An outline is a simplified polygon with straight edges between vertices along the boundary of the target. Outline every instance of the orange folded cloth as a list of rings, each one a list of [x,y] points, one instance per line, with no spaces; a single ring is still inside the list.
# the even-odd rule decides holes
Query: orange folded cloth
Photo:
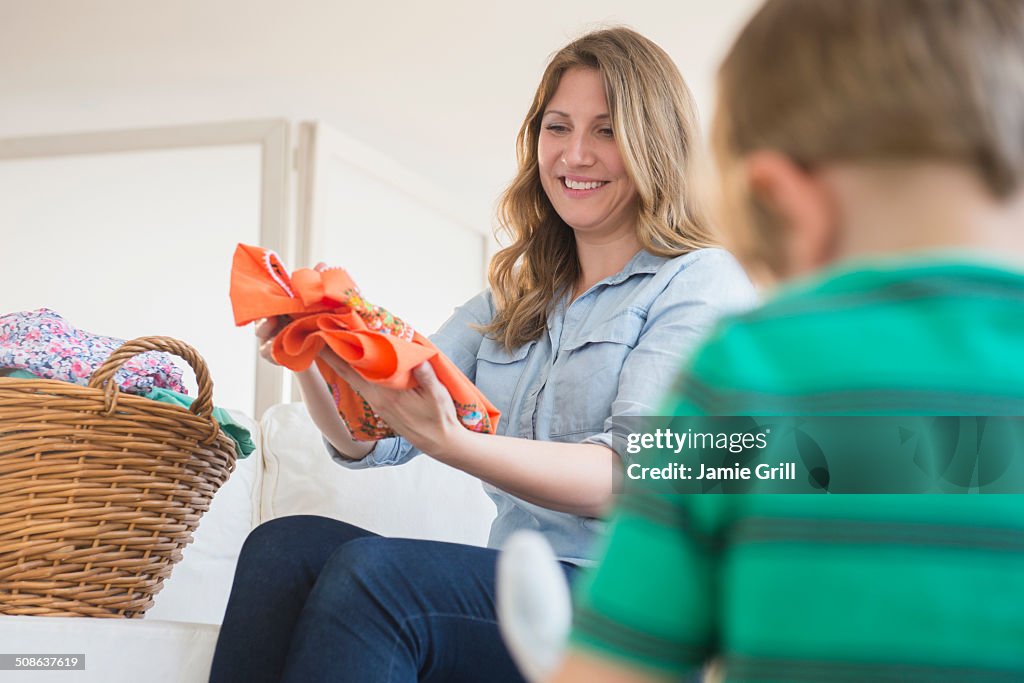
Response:
[[[472,382],[426,338],[386,310],[364,300],[355,284],[342,268],[300,269],[289,275],[273,251],[239,243],[234,254],[230,282],[230,296],[236,325],[241,326],[258,319],[286,315],[293,320],[276,335],[271,353],[278,363],[294,371],[304,371],[314,362],[329,385],[341,417],[356,440],[374,440],[396,435],[363,398],[317,356],[326,344],[366,380],[396,389],[408,389],[416,386],[411,370],[427,361],[452,397],[460,424],[473,431],[494,434],[500,414]]]

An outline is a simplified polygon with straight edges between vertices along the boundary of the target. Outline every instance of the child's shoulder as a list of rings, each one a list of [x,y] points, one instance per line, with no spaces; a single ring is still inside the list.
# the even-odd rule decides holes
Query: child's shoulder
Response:
[[[766,405],[782,398],[841,397],[901,387],[933,392],[945,388],[970,389],[983,380],[992,381],[1009,372],[1007,353],[1024,342],[1016,323],[1008,326],[1005,321],[1024,319],[1024,274],[968,262],[878,262],[834,270],[785,287],[758,308],[726,320],[715,329],[692,359],[686,380],[689,393],[728,394],[731,402]],[[1024,362],[1009,374],[1024,376]]]
[[[840,266],[782,287],[761,306],[733,320],[741,328],[757,329],[762,326],[782,325],[788,327],[813,323],[827,333],[835,326],[871,324],[865,315],[886,317],[886,310],[916,309],[919,315],[935,308],[935,304],[958,305],[966,301],[1024,303],[1024,274],[980,262],[950,260],[888,259]]]

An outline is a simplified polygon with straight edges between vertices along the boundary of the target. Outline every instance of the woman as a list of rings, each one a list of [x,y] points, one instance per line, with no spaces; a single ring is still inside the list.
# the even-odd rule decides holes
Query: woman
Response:
[[[475,434],[458,425],[450,397],[426,364],[415,371],[419,387],[401,393],[366,383],[334,355],[325,358],[402,437],[367,443],[351,439],[315,369],[298,377],[306,402],[335,459],[349,468],[397,464],[421,452],[482,479],[497,508],[488,548],[380,537],[336,520],[307,516],[278,519],[256,528],[243,548],[213,665],[212,681],[522,681],[501,642],[494,615],[495,549],[517,528],[534,528],[547,535],[568,574],[590,558],[600,515],[613,499],[613,469],[622,457],[613,450],[613,417],[652,414],[679,359],[721,314],[753,303],[752,287],[728,253],[710,247],[712,240],[687,179],[697,129],[691,97],[674,64],[660,48],[633,31],[617,28],[589,33],[558,52],[548,66],[518,137],[518,174],[502,198],[499,217],[514,241],[491,262],[489,289],[462,306],[432,339],[502,412],[500,436]],[[276,330],[269,322],[258,331],[266,349]]]

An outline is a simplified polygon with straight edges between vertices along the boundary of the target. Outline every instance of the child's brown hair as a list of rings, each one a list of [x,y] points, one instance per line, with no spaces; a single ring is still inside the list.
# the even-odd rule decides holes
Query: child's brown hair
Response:
[[[1024,0],[768,0],[740,34],[720,68],[718,112],[713,137],[727,195],[726,206],[741,211],[726,218],[733,236],[731,246],[744,261],[779,268],[781,255],[771,216],[748,197],[737,161],[755,150],[776,150],[804,167],[839,161],[941,160],[962,163],[976,170],[995,197],[1014,195],[1024,182]]]

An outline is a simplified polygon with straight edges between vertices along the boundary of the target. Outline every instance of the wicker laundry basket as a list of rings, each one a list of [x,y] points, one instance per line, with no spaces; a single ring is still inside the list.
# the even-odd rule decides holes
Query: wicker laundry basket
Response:
[[[192,347],[169,337],[145,337],[128,342],[112,354],[85,387],[59,381],[0,378],[0,614],[60,616],[141,617],[168,576],[219,487],[226,481],[235,463],[235,446],[212,419],[212,384],[204,361]],[[191,410],[120,392],[112,377],[124,362],[135,355],[150,350],[171,352],[185,359],[195,371],[199,392]]]

